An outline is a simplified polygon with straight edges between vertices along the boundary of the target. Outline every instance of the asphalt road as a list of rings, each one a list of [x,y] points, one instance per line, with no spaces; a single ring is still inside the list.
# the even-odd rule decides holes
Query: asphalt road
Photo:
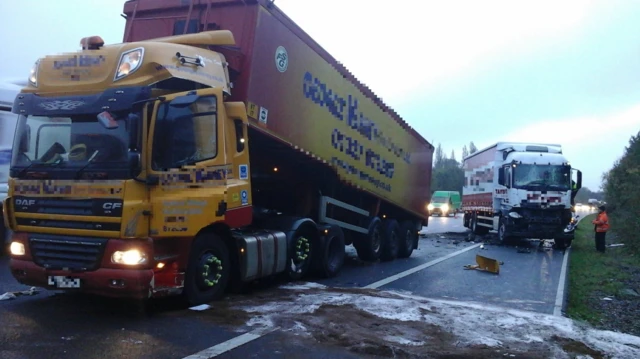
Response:
[[[231,316],[223,320],[178,306],[172,301],[157,301],[151,314],[142,311],[133,303],[43,291],[33,296],[21,296],[12,300],[0,301],[0,358],[12,359],[49,358],[130,358],[181,359],[210,348],[208,354],[196,358],[367,358],[336,347],[326,347],[314,342],[297,340],[289,333],[274,331],[242,345],[251,329],[243,320]],[[349,248],[349,255],[342,272],[337,278],[316,281],[329,286],[378,288],[410,292],[427,297],[456,299],[483,302],[552,314],[562,261],[562,251],[538,251],[534,246],[530,253],[518,253],[517,248],[486,245],[486,251],[479,248],[480,243],[467,242],[468,235],[462,225],[462,219],[432,217],[418,250],[409,258],[387,263],[366,264],[356,259],[354,251]],[[499,275],[463,269],[465,264],[474,264],[476,253],[503,261]],[[15,282],[8,272],[8,259],[0,257],[0,292],[29,289]],[[258,288],[253,295],[259,296],[261,290],[274,290],[276,283],[267,283],[263,289]],[[215,357],[213,352],[228,350]]]

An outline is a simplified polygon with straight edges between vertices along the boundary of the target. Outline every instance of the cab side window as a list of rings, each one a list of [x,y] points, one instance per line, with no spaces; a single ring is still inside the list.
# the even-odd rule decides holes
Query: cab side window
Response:
[[[153,170],[160,171],[195,164],[199,162],[215,158],[218,152],[217,139],[217,127],[216,96],[206,96],[187,106],[173,107],[168,102],[159,105],[153,143],[152,166]]]

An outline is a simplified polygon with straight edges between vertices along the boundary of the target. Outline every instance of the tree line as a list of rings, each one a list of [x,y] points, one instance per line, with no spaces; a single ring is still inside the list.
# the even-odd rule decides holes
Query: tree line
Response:
[[[629,145],[625,148],[623,156],[615,162],[612,168],[602,176],[604,193],[604,197],[607,204],[607,210],[612,231],[616,234],[619,242],[623,243],[633,251],[640,254],[640,221],[638,218],[640,211],[640,130],[636,135],[632,136],[629,141]]]
[[[432,192],[441,190],[446,191],[458,191],[462,194],[462,189],[464,182],[464,171],[462,167],[463,159],[469,155],[479,151],[472,140],[467,148],[465,144],[462,149],[460,161],[456,160],[455,151],[452,150],[449,157],[445,156],[445,152],[440,143],[436,147],[433,165],[431,187]]]

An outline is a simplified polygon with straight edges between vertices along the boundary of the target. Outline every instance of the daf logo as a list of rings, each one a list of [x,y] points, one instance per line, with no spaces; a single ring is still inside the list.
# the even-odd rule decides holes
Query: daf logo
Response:
[[[120,203],[114,203],[108,202],[103,204],[103,209],[108,210],[114,210],[122,207],[122,204]]]
[[[16,199],[15,201],[16,205],[29,206],[35,205],[36,201],[37,200],[31,199]]]

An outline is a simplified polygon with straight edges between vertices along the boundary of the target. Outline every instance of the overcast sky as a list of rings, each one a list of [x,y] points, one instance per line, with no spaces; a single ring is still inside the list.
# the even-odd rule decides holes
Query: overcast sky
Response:
[[[459,161],[462,146],[472,140],[480,149],[498,141],[529,141],[561,143],[571,163],[584,172],[584,186],[599,189],[601,175],[622,155],[631,135],[636,134],[640,126],[640,1],[626,0],[497,1],[338,0],[309,1],[278,0],[274,2],[315,39],[396,110],[427,139],[436,145],[440,142],[448,155],[453,149]],[[124,0],[34,0],[0,1],[2,53],[0,60],[0,78],[25,78],[34,60],[45,54],[77,50],[80,37],[98,34],[108,43],[122,42],[124,19],[120,17]]]

